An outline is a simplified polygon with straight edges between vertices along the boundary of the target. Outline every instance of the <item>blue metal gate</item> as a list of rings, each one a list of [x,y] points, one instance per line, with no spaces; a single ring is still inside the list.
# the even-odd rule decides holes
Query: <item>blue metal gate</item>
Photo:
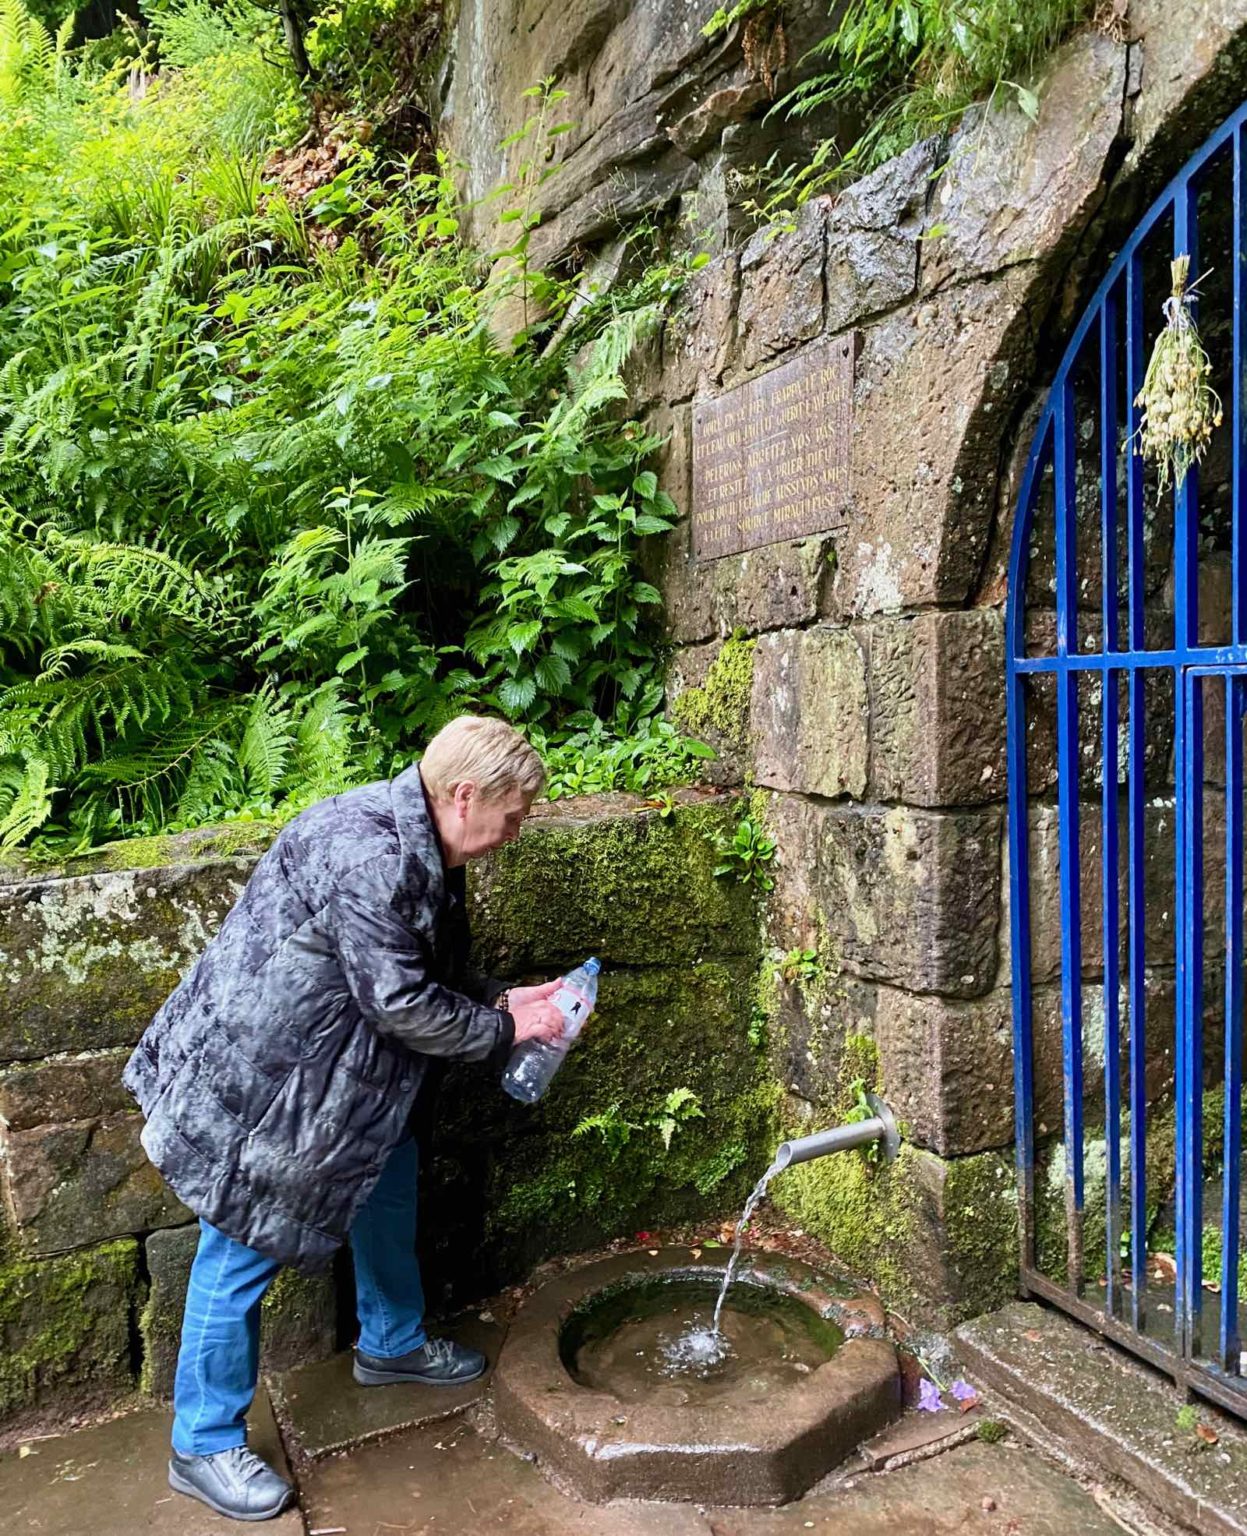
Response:
[[[1247,228],[1247,104],[1194,155],[1145,215],[1116,258],[1075,330],[1040,418],[1021,488],[1011,552],[1007,644],[1011,968],[1023,1291],[1052,1302],[1234,1412],[1247,1413],[1239,1309],[1243,971],[1244,706],[1247,701],[1247,446],[1244,442],[1244,253]],[[1196,310],[1226,410],[1205,464],[1164,495],[1133,445],[1141,414],[1136,402],[1168,289],[1168,258],[1189,254],[1193,279],[1203,268],[1210,268]],[[1172,1221],[1173,1251],[1157,1257],[1158,1235]]]

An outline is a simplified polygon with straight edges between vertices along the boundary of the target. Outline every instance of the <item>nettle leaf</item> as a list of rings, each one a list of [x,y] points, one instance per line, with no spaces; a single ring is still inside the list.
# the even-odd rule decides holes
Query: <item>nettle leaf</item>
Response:
[[[540,636],[544,626],[540,620],[533,620],[509,626],[507,630],[507,640],[515,654],[519,656],[530,650]]]
[[[526,678],[510,678],[503,681],[498,690],[498,696],[504,708],[514,714],[519,714],[531,706],[537,695],[537,683],[531,676]]]
[[[568,662],[562,657],[553,653],[547,655],[537,662],[535,672],[538,683],[548,693],[558,694],[570,684],[572,675]]]
[[[652,535],[664,533],[670,531],[672,524],[666,519],[649,514],[643,513],[636,517],[634,526],[639,535]]]

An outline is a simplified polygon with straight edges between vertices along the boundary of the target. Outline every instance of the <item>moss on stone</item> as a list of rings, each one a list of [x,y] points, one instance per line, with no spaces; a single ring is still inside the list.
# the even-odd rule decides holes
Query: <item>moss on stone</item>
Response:
[[[121,1396],[132,1385],[129,1366],[129,1317],[138,1294],[137,1243],[127,1238],[43,1261],[17,1261],[0,1266],[0,1421],[28,1407],[42,1406],[56,1397],[73,1398],[105,1392]]]
[[[671,704],[672,716],[683,731],[692,736],[717,735],[740,749],[747,743],[756,640],[737,630],[723,644],[716,658],[707,671],[704,684],[686,689]]]
[[[7,856],[0,866],[0,883],[129,871],[138,871],[234,859],[252,859],[263,853],[280,830],[278,823],[258,821],[235,821],[185,832],[132,838],[102,845],[87,853],[66,858],[41,859],[29,853]]]
[[[574,963],[595,952],[608,964],[644,965],[677,963],[710,954],[757,955],[759,942],[750,892],[734,882],[715,879],[715,836],[735,829],[735,805],[723,798],[681,805],[673,818],[646,811],[579,822],[570,806],[565,817],[553,815],[532,819],[516,842],[496,852],[471,878],[472,917],[477,946],[487,968],[510,975],[522,968]]]
[[[874,1286],[888,1305],[918,1320],[946,1327],[993,1306],[1017,1291],[1016,1194],[1007,1161],[992,1153],[947,1161],[905,1145],[893,1164],[873,1164],[857,1153],[834,1154],[793,1168],[775,1181],[772,1198],[788,1216],[824,1242],[850,1270]]]
[[[1018,1293],[1018,1212],[1016,1182],[1010,1161],[1000,1154],[989,1152],[948,1160],[943,1195],[943,1223],[946,1248],[952,1275],[952,1320],[956,1321],[995,1308]]]
[[[826,1243],[847,1268],[873,1285],[890,1305],[904,1307],[916,1300],[913,1268],[922,1261],[922,1225],[914,1181],[916,1152],[904,1147],[893,1165],[873,1165],[858,1153],[835,1154],[802,1164],[780,1176],[772,1187],[772,1199],[794,1222]]]
[[[422,1225],[433,1261],[435,1289],[444,1276],[464,1296],[482,1273],[494,1284],[522,1278],[533,1263],[558,1252],[669,1222],[718,1219],[736,1210],[768,1161],[775,1142],[777,1089],[748,1040],[753,974],[751,958],[709,959],[681,968],[603,972],[598,1014],[544,1099],[533,1107],[518,1106],[462,1068],[453,1073],[443,1092],[431,1186]],[[670,1092],[683,1087],[695,1095],[702,1114],[679,1123],[667,1148],[654,1122]],[[589,1116],[606,1116],[614,1134],[575,1133]],[[479,1189],[479,1209],[463,1202],[464,1188]]]

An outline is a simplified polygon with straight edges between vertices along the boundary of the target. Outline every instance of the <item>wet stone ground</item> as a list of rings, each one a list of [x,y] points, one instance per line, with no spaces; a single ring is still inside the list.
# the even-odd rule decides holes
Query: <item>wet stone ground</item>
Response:
[[[1121,1527],[1080,1487],[1021,1444],[970,1441],[896,1471],[852,1475],[782,1509],[723,1510],[636,1503],[589,1506],[562,1495],[534,1466],[490,1438],[487,1413],[476,1410],[402,1431],[352,1450],[333,1453],[299,1467],[300,1508],[263,1527],[275,1536],[475,1536],[494,1531],[516,1536],[803,1536],[806,1531],[853,1531],[856,1536],[937,1536],[963,1531],[971,1536],[1120,1536]],[[74,1435],[35,1443],[29,1456],[0,1458],[0,1492],[6,1536],[217,1536],[242,1528],[169,1491],[164,1482],[168,1415],[150,1409]],[[262,1409],[255,1439],[258,1447],[274,1452]]]
[[[1015,1435],[991,1444],[976,1435],[991,1406],[931,1415],[911,1410],[804,1498],[781,1508],[723,1509],[656,1503],[587,1504],[559,1490],[533,1461],[508,1449],[495,1433],[489,1380],[452,1390],[403,1385],[365,1390],[352,1381],[349,1354],[274,1376],[259,1396],[250,1423],[251,1444],[295,1478],[299,1505],[265,1526],[247,1527],[222,1519],[167,1487],[169,1411],[152,1406],[65,1434],[36,1439],[0,1457],[1,1536],[220,1536],[252,1527],[283,1536],[471,1536],[494,1531],[525,1536],[802,1536],[809,1530],[877,1536],[1068,1536],[1118,1536],[1123,1527],[1154,1536],[1156,1525],[1124,1522],[1099,1487],[1085,1487]],[[521,1292],[515,1290],[447,1330],[495,1359]]]
[[[797,1502],[778,1509],[710,1509],[654,1503],[585,1504],[556,1489],[532,1462],[506,1448],[494,1434],[488,1386],[444,1395],[417,1387],[356,1388],[346,1358],[288,1373],[273,1384],[300,1494],[299,1507],[262,1528],[276,1536],[464,1536],[494,1531],[525,1536],[803,1536],[806,1531],[853,1531],[856,1536],[939,1536],[963,1531],[971,1536],[1119,1536],[1122,1527],[1079,1485],[1018,1440],[984,1444],[960,1418],[910,1413],[848,1466]],[[243,1528],[170,1491],[165,1481],[169,1414],[149,1408],[73,1434],[30,1442],[22,1453],[0,1456],[0,1502],[4,1536],[218,1536]],[[252,1418],[251,1441],[265,1455],[286,1465],[266,1395],[261,1395]],[[896,1470],[869,1471],[920,1457]],[[371,1436],[349,1448],[343,1441]]]

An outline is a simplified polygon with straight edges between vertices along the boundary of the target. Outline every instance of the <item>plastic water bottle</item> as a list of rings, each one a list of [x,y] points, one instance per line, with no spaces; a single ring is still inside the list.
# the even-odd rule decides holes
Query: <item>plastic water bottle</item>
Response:
[[[595,1005],[600,962],[592,956],[584,964],[565,976],[551,1000],[563,1016],[563,1030],[560,1039],[549,1043],[532,1040],[522,1041],[513,1051],[502,1079],[505,1092],[523,1103],[534,1103],[542,1097]]]

